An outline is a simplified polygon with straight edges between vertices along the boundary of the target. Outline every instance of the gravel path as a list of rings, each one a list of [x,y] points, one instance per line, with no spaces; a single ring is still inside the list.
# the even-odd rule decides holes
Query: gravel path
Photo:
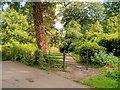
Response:
[[[0,61],[0,65],[2,63],[2,78],[0,80],[2,79],[2,86],[4,88],[90,88],[87,86],[76,83],[71,80],[65,78],[59,75],[54,74],[56,73],[41,70],[28,66],[25,65],[20,63],[8,61]],[[0,75],[1,78],[1,75],[0,73]]]

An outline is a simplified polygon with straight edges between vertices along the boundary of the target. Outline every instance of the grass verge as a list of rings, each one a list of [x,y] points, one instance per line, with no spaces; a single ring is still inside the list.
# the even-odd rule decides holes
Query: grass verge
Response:
[[[101,90],[106,89],[104,88],[118,88],[118,81],[113,79],[108,78],[103,75],[98,75],[95,77],[90,79],[83,82],[81,83],[95,88],[97,88]],[[117,90],[119,89],[115,89]]]

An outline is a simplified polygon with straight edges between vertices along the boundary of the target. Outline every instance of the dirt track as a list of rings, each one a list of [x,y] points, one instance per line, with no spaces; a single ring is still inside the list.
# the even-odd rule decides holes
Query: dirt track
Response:
[[[101,73],[98,69],[92,68],[88,68],[90,69],[86,70],[86,67],[82,65],[78,64],[74,58],[68,54],[66,54],[66,58],[67,70],[66,72],[59,71],[53,72],[60,76],[68,79],[76,81],[81,82],[92,77],[93,77],[98,74],[102,74]]]
[[[73,82],[72,80],[66,79],[65,78],[55,74],[55,73],[50,72],[41,70],[27,66],[23,64],[15,62],[7,61],[0,61],[0,65],[2,62],[2,87],[5,88],[88,88],[88,86],[83,85]]]

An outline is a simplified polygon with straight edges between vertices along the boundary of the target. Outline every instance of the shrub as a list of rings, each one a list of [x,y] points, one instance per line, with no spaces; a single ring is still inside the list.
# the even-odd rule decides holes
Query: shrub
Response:
[[[111,69],[106,71],[106,72],[105,76],[109,78],[116,79],[118,79],[120,75],[118,71],[118,67]]]
[[[107,49],[107,53],[109,53],[114,52],[112,53],[116,56],[120,56],[120,38],[118,32],[113,34],[107,35],[106,34],[106,38],[104,38],[99,42],[99,46],[100,45],[106,48]]]
[[[81,62],[85,63],[87,59],[87,51],[88,53],[88,60],[90,64],[91,62],[90,57],[94,55],[96,53],[100,52],[101,51],[105,51],[105,48],[101,46],[100,47],[97,43],[93,42],[87,42],[83,43],[80,47],[76,48],[76,50],[79,50],[79,54],[80,56]]]
[[[101,66],[108,65],[112,66],[112,68],[106,70],[105,76],[113,79],[118,79],[119,75],[118,70],[118,57],[114,56],[112,55],[114,54],[107,54],[104,52],[98,52],[100,53],[95,53],[93,57],[92,55],[91,58],[92,64],[96,65],[96,64]]]
[[[113,79],[117,79],[118,80],[120,76],[120,72],[119,72],[119,61],[118,60],[120,59],[116,57],[115,59],[115,56],[111,56],[114,57],[114,58],[111,59],[110,61],[112,61],[112,63],[110,64],[111,65],[114,67],[112,69],[109,69],[107,70],[105,76]],[[110,58],[109,59],[110,59]]]
[[[31,44],[20,44],[19,42],[15,41],[10,44],[11,43],[9,43],[5,45],[1,46],[3,47],[2,53],[2,57],[3,55],[4,59],[8,60],[17,61],[30,65],[33,65],[35,58],[35,56],[34,55],[37,48],[33,45]]]
[[[2,53],[3,55],[1,56],[5,57],[3,59],[5,60],[18,61],[25,64],[39,67],[40,68],[46,70],[50,70],[52,68],[61,69],[63,64],[62,61],[58,60],[59,59],[55,57],[57,55],[54,55],[54,57],[51,57],[47,53],[43,52],[34,45],[29,43],[30,44],[22,44],[16,41],[12,42],[11,44],[9,43],[5,45],[2,46],[3,50]]]
[[[102,66],[107,65],[105,64],[110,65],[113,67],[118,63],[118,59],[115,55],[114,57],[113,54],[107,54],[104,52],[100,51],[99,53],[95,53],[93,57],[92,55],[90,58],[92,62],[92,64],[97,65],[95,64]]]

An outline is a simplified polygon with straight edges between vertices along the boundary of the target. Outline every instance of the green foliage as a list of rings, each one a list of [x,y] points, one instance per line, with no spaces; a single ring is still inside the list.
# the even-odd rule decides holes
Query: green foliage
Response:
[[[81,83],[87,85],[88,85],[95,88],[101,89],[104,88],[102,89],[109,88],[116,88],[116,90],[117,90],[118,86],[118,81],[117,81],[113,79],[107,78],[102,75],[99,75],[95,77],[90,79],[83,82]]]
[[[65,9],[63,13],[64,18],[63,16],[62,21],[67,23],[65,24],[67,25],[72,19],[76,21],[76,20],[79,21],[83,18],[85,12],[84,8],[80,8],[80,7],[84,7],[86,6],[82,3],[77,3],[79,2],[75,3],[76,2],[71,3],[68,7],[65,7]]]
[[[120,54],[120,39],[118,33],[118,32],[108,35],[106,35],[106,37],[102,39],[99,43],[99,45],[104,46],[102,47],[106,47],[107,51],[107,53],[111,53],[111,51],[114,55],[119,56]]]
[[[79,50],[79,54],[80,56],[81,62],[86,62],[87,58],[87,53],[88,51],[88,55],[89,63],[93,62],[90,60],[91,55],[92,56],[94,56],[94,54],[100,52],[101,51],[105,51],[105,48],[101,46],[100,47],[97,43],[93,42],[85,41],[87,42],[84,42],[81,46],[76,48],[76,50]]]
[[[20,44],[20,43],[16,41],[16,43],[14,40],[14,42],[6,44],[7,45],[2,46],[2,54],[4,55],[2,55],[5,60],[7,60],[18,61],[29,65],[33,65],[34,64],[34,60],[35,60],[34,54],[36,50],[36,47],[34,45],[30,44]]]
[[[3,11],[2,11],[0,16],[2,20],[1,24],[2,36],[2,44],[5,44],[9,42],[12,43],[10,42],[19,41],[21,43],[35,42],[35,41],[31,35],[30,37],[27,31],[27,30],[29,27],[26,17],[21,14],[17,12],[13,9],[7,9]]]
[[[22,44],[16,41],[16,43],[14,40],[14,42],[6,44],[7,45],[2,46],[2,54],[3,60],[19,61],[20,62],[25,64],[34,66],[44,70],[62,70],[63,63],[61,62],[63,61],[59,60],[63,58],[63,55],[58,53],[59,54],[50,54],[50,55],[43,52],[37,48],[32,44],[28,43],[30,44]]]
[[[91,32],[86,32],[86,34],[84,36],[86,39],[92,42],[94,42],[99,43],[101,40],[102,39],[106,36],[102,33],[94,32],[89,31]]]
[[[101,22],[97,21],[93,24],[91,24],[91,26],[89,28],[88,32],[86,32],[84,36],[85,38],[86,39],[91,41],[94,42],[98,43],[101,39],[105,37],[104,33],[103,32],[103,26],[99,23]]]
[[[98,20],[94,23],[96,24],[92,24],[89,31],[94,32],[103,33],[103,28],[99,21]]]
[[[93,57],[92,55],[91,58],[90,58],[92,62],[92,64],[101,66],[108,65],[112,67],[113,68],[107,69],[105,71],[105,76],[109,78],[116,79],[118,79],[119,75],[118,68],[118,58],[119,57],[113,56],[113,54],[107,54],[104,52],[98,52],[100,53],[95,53]]]
[[[103,3],[104,6],[105,7],[106,18],[112,17],[111,16],[115,16],[120,14],[120,12],[119,12],[120,1],[119,0],[115,2],[109,2],[109,0],[107,0],[106,2]],[[108,2],[107,1],[108,1]]]
[[[81,25],[77,22],[75,20],[71,20],[66,26],[65,28],[66,32],[66,36],[67,40],[69,38],[75,39],[73,38],[80,38],[81,36],[81,32],[80,34],[81,30]]]
[[[8,6],[13,9],[17,11],[17,13],[20,9],[20,2],[7,2]]]
[[[73,46],[77,44],[75,43],[82,38],[83,34],[81,32],[81,25],[77,22],[75,20],[71,20],[66,26],[65,28],[66,32],[65,39],[66,45],[65,43],[64,47],[67,52],[68,50],[73,51],[75,47]]]
[[[46,64],[47,62],[47,54],[46,53],[41,51],[42,50],[37,49],[35,52],[35,54],[36,60],[35,58],[37,65],[39,65]]]
[[[96,2],[92,3],[88,3],[90,2],[85,3],[81,2],[72,2],[70,5],[66,6],[64,11],[63,14],[64,18],[63,16],[63,22],[67,23],[64,25],[66,25],[72,20],[78,21],[80,24],[85,25],[83,24],[87,25],[91,23],[97,22],[95,21],[97,20],[102,21],[102,20],[104,16],[103,11],[104,13],[104,6],[100,3],[94,3]]]
[[[69,54],[74,57],[74,58],[79,64],[80,60],[80,55],[70,52]]]
[[[111,54],[107,54],[104,52],[101,51],[97,53],[94,53],[94,56],[91,56],[90,58],[92,62],[92,64],[97,65],[104,66],[105,65],[109,65],[113,67],[118,63],[118,58],[114,56]]]
[[[120,74],[118,70],[118,64],[117,67],[113,68],[114,69],[107,70],[105,75],[106,77],[118,80],[120,76]]]
[[[49,55],[49,59],[48,63],[52,65],[52,67],[54,67],[58,68],[62,67],[63,54],[61,53],[52,53],[50,54]]]
[[[41,60],[40,58],[39,62],[40,60],[39,68],[45,70],[63,70],[63,66],[62,68],[63,64],[63,63],[61,59],[63,59],[63,55],[60,53],[54,53],[48,54],[42,53],[43,55],[44,61],[43,63],[43,59],[41,63],[40,59]],[[41,59],[41,56],[40,57]]]
[[[118,14],[117,16],[109,17],[106,22],[106,25],[104,26],[105,28],[105,32],[110,33],[114,33],[118,32],[119,28],[119,24],[120,18],[119,20],[120,16]]]
[[[68,3],[68,4],[63,10],[63,16],[62,20],[65,24],[64,25],[64,29],[59,31],[55,30],[54,29],[53,27],[55,23],[55,20],[56,16],[54,15],[56,10],[56,3],[49,3],[43,2],[45,3],[42,3],[43,16],[43,20],[46,27],[47,38],[51,45],[59,47],[61,47],[61,52],[64,49],[69,52],[73,52],[75,57],[85,63],[87,59],[86,56],[88,50],[88,57],[89,63],[97,64],[102,66],[106,64],[108,64],[114,67],[113,69],[106,71],[107,72],[106,76],[109,77],[114,78],[118,78],[117,68],[115,67],[118,60],[117,57],[113,56],[112,54],[108,54],[104,53],[105,49],[107,50],[107,53],[111,53],[111,51],[114,55],[119,56],[120,54],[120,38],[118,37],[119,21],[119,10],[119,6],[120,2],[103,3],[92,3],[74,2]],[[61,68],[62,64],[63,63],[57,59],[63,58],[62,57],[62,55],[58,55],[54,54],[55,55],[49,55],[37,49],[36,44],[35,37],[34,39],[35,32],[33,28],[33,25],[32,8],[33,3],[26,2],[25,6],[24,7],[20,7],[20,2],[11,3],[8,3],[9,7],[5,9],[2,8],[3,11],[0,11],[0,19],[1,17],[0,27],[1,31],[0,36],[2,36],[2,45],[0,49],[0,52],[3,52],[3,59],[8,60],[19,61],[26,64],[31,65],[38,65],[42,68],[46,70],[48,70],[51,68]],[[105,5],[105,10],[104,8]],[[106,18],[105,16],[106,13]]]
[[[1,11],[1,26],[2,34],[0,33],[3,37],[2,38],[2,54],[3,60],[7,60],[18,61],[25,64],[39,67],[40,68],[48,70],[48,69],[55,68],[62,68],[62,61],[59,61],[57,57],[53,56],[51,57],[47,54],[43,52],[37,48],[36,43],[34,36],[34,32],[32,32],[33,26],[33,19],[29,16],[31,16],[31,13],[28,13],[29,10],[31,5],[27,5],[29,4],[28,2],[25,6],[25,8],[23,7],[22,8],[18,7],[20,9],[19,11],[13,6],[17,3],[10,3],[9,5],[13,7],[11,8],[3,9],[3,11]],[[47,31],[51,28],[50,27],[51,23],[55,23],[53,22],[54,20],[52,19],[56,17],[55,16],[51,14],[55,11],[55,8],[56,4],[54,3],[43,3],[44,7],[51,7],[53,6],[55,7],[51,10],[48,8],[47,10],[49,11],[54,11],[52,12],[47,12],[45,13],[44,18],[45,23]],[[46,18],[46,13],[50,13],[47,15],[51,16],[48,18],[50,19]],[[26,10],[25,12],[24,9]],[[17,10],[14,10],[15,9]],[[23,10],[23,13],[22,11]],[[53,16],[55,17],[52,17]]]
[[[50,39],[49,45],[55,47],[62,47],[64,43],[65,39],[63,36],[63,31],[62,33],[63,30],[60,31],[62,32],[57,31],[59,30],[55,30],[55,32],[51,37],[51,41]]]
[[[31,36],[28,32],[30,31],[28,30],[30,27],[26,18],[23,14],[20,13],[13,9],[3,9],[5,10],[1,11],[1,16],[0,14],[1,19],[1,23],[2,37],[2,54],[3,60],[7,60],[18,61],[24,63],[28,65],[34,65],[36,61],[35,58],[36,45],[35,42],[36,42],[34,36]]]

